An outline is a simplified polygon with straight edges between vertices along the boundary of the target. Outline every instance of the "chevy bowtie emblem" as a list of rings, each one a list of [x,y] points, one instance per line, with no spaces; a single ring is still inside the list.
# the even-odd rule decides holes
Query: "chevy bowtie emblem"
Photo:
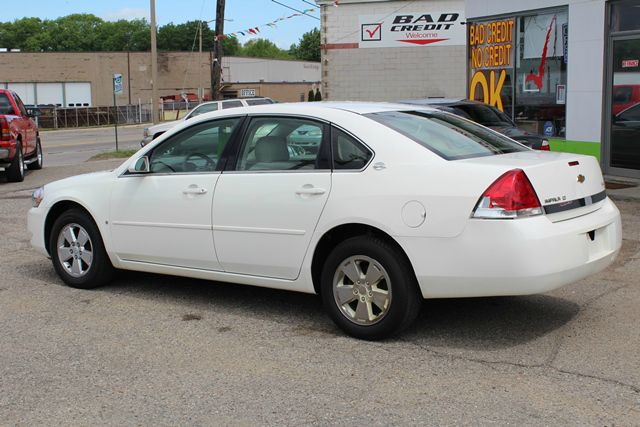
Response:
[[[585,179],[586,179],[584,175],[580,174],[577,177],[577,181],[580,183],[584,183]]]

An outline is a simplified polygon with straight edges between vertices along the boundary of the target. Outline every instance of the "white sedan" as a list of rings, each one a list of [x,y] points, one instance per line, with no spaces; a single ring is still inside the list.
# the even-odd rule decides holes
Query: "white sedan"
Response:
[[[434,109],[392,104],[319,103],[270,105],[206,113],[174,128],[149,144],[115,170],[69,178],[46,185],[35,192],[28,222],[34,248],[51,258],[58,275],[70,286],[87,289],[109,283],[115,269],[136,270],[320,294],[331,319],[348,334],[365,339],[380,339],[397,333],[413,322],[424,298],[524,295],[548,291],[601,271],[613,262],[621,246],[620,212],[607,197],[599,164],[595,158],[581,155],[533,151],[497,133],[462,118]]]

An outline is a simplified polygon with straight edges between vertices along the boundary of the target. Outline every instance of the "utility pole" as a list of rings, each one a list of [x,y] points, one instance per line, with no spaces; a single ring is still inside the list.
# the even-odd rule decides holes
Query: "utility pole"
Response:
[[[224,35],[225,0],[217,0],[216,13],[216,20],[215,33],[216,37],[214,45],[214,55],[211,73],[211,92],[213,100],[217,100],[222,98],[220,91],[222,80],[222,42]]]
[[[203,38],[202,34],[203,30],[203,21],[199,21],[199,47],[198,64],[197,69],[198,67],[198,102],[200,103],[204,101],[204,87],[202,83],[202,48]]]
[[[157,58],[157,43],[156,36],[157,34],[156,21],[155,0],[150,0],[150,9],[151,31],[151,74],[152,96],[152,120],[155,125],[159,121],[158,106],[158,101],[159,97],[158,92],[158,81]]]

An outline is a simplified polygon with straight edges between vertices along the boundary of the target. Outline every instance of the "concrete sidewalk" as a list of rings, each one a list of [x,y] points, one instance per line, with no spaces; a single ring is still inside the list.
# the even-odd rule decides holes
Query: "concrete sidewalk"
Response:
[[[625,187],[623,188],[607,188],[607,193],[613,200],[621,200],[640,201],[640,179],[614,177],[605,175],[605,180],[607,184],[607,187]]]

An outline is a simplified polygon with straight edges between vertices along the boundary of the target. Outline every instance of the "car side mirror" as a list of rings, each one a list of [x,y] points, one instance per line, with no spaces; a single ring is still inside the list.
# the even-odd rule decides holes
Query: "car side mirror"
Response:
[[[144,156],[139,158],[128,167],[128,172],[132,174],[145,174],[150,172],[150,165],[148,156]]]
[[[41,116],[41,112],[40,109],[34,108],[31,108],[27,109],[27,116],[33,118]]]

